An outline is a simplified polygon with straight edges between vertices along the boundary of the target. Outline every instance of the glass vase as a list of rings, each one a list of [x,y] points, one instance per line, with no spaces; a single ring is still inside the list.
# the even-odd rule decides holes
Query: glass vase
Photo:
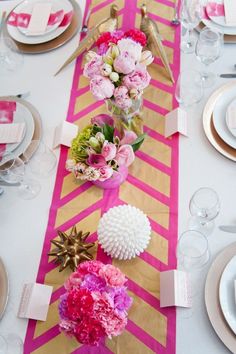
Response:
[[[123,110],[116,105],[114,100],[113,99],[109,99],[105,100],[106,106],[109,113],[112,117],[114,117],[118,118],[126,124],[127,123],[136,115],[140,113],[142,106],[142,98],[137,98],[139,99],[133,99],[132,102],[132,106],[129,108],[125,110]]]

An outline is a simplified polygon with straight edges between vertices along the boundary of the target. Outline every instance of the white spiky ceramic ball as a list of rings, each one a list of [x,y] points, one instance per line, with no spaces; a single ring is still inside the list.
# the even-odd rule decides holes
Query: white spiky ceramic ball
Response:
[[[135,257],[144,251],[148,245],[149,241],[150,241],[151,229],[150,223],[146,215],[139,209],[130,205],[121,205],[110,209],[103,215],[99,222],[98,229],[98,242],[107,254],[114,258],[117,258],[121,260],[127,260]]]

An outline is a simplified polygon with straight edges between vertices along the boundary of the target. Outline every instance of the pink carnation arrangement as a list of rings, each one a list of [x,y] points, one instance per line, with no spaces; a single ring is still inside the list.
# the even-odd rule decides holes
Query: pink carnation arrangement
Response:
[[[140,146],[144,140],[145,134],[140,135],[139,137],[132,131],[125,130],[122,135],[114,126],[113,118],[105,114],[101,114],[91,119],[91,123],[78,133],[77,137],[72,141],[71,152],[72,158],[67,160],[66,165],[66,169],[74,174],[76,179],[92,181],[98,181],[103,182],[112,177],[114,173],[118,170],[120,166],[125,166],[127,167],[133,163],[135,157],[134,153]]]
[[[144,33],[136,29],[132,29],[125,32],[118,30],[111,33],[107,32],[102,34],[97,41],[98,53],[91,51],[87,53],[87,62],[84,68],[84,75],[90,79],[90,88],[93,95],[97,100],[110,100],[116,106],[117,110],[128,112],[135,100],[140,99],[144,90],[149,84],[151,78],[147,70],[147,66],[153,62],[153,57],[151,52],[142,48],[146,45],[146,37]]]
[[[81,263],[77,269],[69,278],[65,283],[66,293],[60,297],[59,310],[60,322],[59,326],[61,331],[67,335],[76,338],[79,343],[90,345],[99,345],[100,340],[106,336],[111,337],[120,335],[125,328],[127,323],[127,313],[132,303],[132,299],[128,296],[126,284],[127,280],[123,273],[117,268],[109,264],[106,265],[101,262],[95,260]]]

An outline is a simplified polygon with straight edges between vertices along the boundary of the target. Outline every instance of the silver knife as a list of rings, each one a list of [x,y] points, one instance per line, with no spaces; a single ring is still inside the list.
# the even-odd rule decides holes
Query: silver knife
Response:
[[[236,73],[231,73],[227,74],[220,74],[219,76],[222,78],[236,78]]]
[[[220,225],[219,228],[220,230],[231,233],[236,233],[236,225]]]

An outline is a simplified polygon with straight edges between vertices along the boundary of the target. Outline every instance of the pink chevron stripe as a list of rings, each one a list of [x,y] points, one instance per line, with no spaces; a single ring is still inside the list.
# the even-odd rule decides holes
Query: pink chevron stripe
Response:
[[[95,102],[88,107],[78,112],[78,113],[73,116],[73,120],[71,121],[75,122],[74,121],[79,119],[80,118],[81,118],[92,111],[100,107],[101,105],[102,107],[103,102],[101,101],[97,101]]]
[[[59,327],[60,326],[56,325],[45,332],[43,334],[32,340],[30,344],[28,344],[28,346],[27,350],[31,350],[28,352],[27,351],[23,354],[27,354],[30,353],[34,351],[38,348],[42,346],[55,337],[60,334]]]
[[[105,345],[104,341],[104,339],[98,347],[91,347],[87,345],[84,345],[72,353],[70,354],[113,354],[113,352],[108,349]]]
[[[147,127],[145,124],[143,128],[145,133],[151,137],[159,142],[161,142],[166,145],[167,145],[172,148],[174,147],[174,144],[172,139],[166,138],[162,135],[148,126]],[[164,121],[164,116],[163,119]]]
[[[88,190],[93,186],[91,182],[86,182],[79,186],[78,187],[78,188],[71,192],[67,195],[65,197],[61,198],[57,205],[57,207],[61,207],[66,204],[68,203],[76,197],[77,197],[84,192]]]
[[[172,175],[171,168],[165,165],[159,161],[150,156],[143,152],[143,151],[140,150],[136,152],[136,155],[140,158],[147,162],[151,165],[165,173],[169,175]]]
[[[164,4],[165,5],[169,7],[173,7],[176,5],[172,2],[167,0],[154,0],[155,2]]]
[[[108,6],[113,3],[113,0],[105,0],[107,1],[103,1],[101,2],[97,5],[93,7],[92,11],[93,12],[91,13],[96,12],[98,11],[106,6]]]
[[[157,112],[163,115],[166,115],[168,112],[168,110],[158,105],[151,102],[146,99],[143,100],[145,106],[149,108],[155,112]]]
[[[173,87],[171,86],[169,86],[160,82],[159,82],[154,79],[153,80],[152,78],[151,83],[153,86],[158,88],[171,94],[173,94]],[[170,84],[171,85],[172,85],[171,81]]]
[[[165,26],[169,26],[171,23],[170,21],[157,15],[152,13],[150,9],[149,16],[149,17],[153,19],[154,21],[167,25]],[[137,12],[140,14],[141,13],[140,8]]]

